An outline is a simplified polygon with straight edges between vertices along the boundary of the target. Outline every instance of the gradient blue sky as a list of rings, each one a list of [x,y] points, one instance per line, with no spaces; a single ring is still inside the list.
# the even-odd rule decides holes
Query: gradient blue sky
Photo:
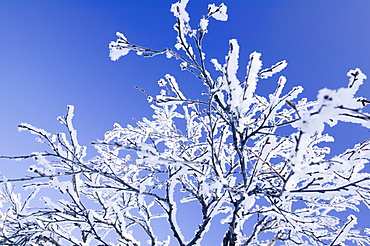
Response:
[[[153,95],[158,92],[157,81],[167,73],[175,75],[185,95],[200,97],[201,84],[185,72],[180,71],[177,61],[159,57],[150,59],[139,57],[132,53],[116,62],[109,60],[108,42],[116,40],[115,31],[123,32],[131,42],[156,49],[171,47],[175,44],[174,18],[168,9],[175,0],[33,0],[2,0],[0,4],[0,155],[19,155],[45,150],[44,146],[34,141],[34,135],[17,132],[17,123],[26,122],[51,132],[65,130],[56,120],[57,116],[64,115],[68,104],[75,105],[75,124],[81,144],[89,146],[90,142],[101,138],[117,122],[123,125],[134,124],[133,118],[140,119],[144,116],[151,117],[151,111],[143,94],[134,88],[135,84]],[[222,62],[228,50],[228,39],[237,38],[241,47],[240,74],[243,78],[249,54],[254,51],[262,52],[262,60],[267,67],[283,59],[288,60],[288,66],[281,74],[286,76],[288,80],[286,91],[297,84],[306,88],[302,96],[314,100],[319,89],[326,87],[333,89],[348,85],[347,71],[357,67],[370,76],[370,0],[349,0],[245,0],[241,1],[229,0],[220,1],[190,0],[188,7],[193,26],[197,25],[199,18],[206,13],[208,3],[225,3],[228,7],[229,20],[225,22],[211,20],[204,47],[208,59],[217,58]],[[355,126],[342,124],[335,130],[330,130],[339,142],[331,145],[335,153],[350,147],[356,142],[369,138],[369,131]],[[0,172],[11,178],[22,175],[29,163],[0,160]],[[370,90],[370,82],[368,79],[358,95],[368,97]],[[95,152],[90,148],[91,157]]]

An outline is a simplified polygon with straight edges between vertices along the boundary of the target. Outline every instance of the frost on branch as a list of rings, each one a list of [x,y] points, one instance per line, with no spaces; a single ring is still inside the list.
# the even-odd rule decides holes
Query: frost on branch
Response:
[[[215,4],[209,4],[208,8],[208,12],[207,16],[211,16],[217,20],[226,21],[227,21],[228,17],[227,13],[227,6],[222,3],[221,2],[220,6],[215,6]]]
[[[114,41],[110,42],[109,46],[110,50],[110,58],[114,61],[118,60],[121,56],[125,56],[130,51],[129,46],[129,44],[126,37],[122,34],[123,33],[118,32],[116,34],[118,37],[117,41],[115,43]]]
[[[166,80],[162,79],[158,81],[158,85],[165,88],[161,90],[161,91],[160,95],[157,95],[156,98],[155,102],[158,103],[173,103],[175,104],[183,102],[187,100],[179,88],[178,84],[173,76],[166,74],[165,77]]]
[[[116,123],[113,129],[104,135],[104,139],[93,143],[99,155],[89,160],[85,160],[85,147],[79,145],[72,122],[73,107],[69,105],[66,116],[57,118],[66,128],[66,133],[52,134],[25,123],[20,125],[20,130],[28,130],[49,147],[48,151],[23,156],[2,158],[17,159],[33,158],[37,163],[29,168],[31,175],[16,179],[3,179],[3,204],[8,204],[8,210],[1,217],[0,243],[10,245],[137,245],[209,245],[204,238],[213,238],[221,245],[337,245],[352,242],[358,245],[370,245],[369,228],[364,229],[356,215],[362,202],[370,209],[370,176],[367,171],[370,154],[370,140],[366,140],[331,158],[326,157],[331,152],[326,143],[336,139],[324,132],[327,127],[335,127],[339,121],[354,123],[370,128],[370,115],[362,110],[370,101],[355,95],[366,78],[360,69],[349,70],[349,86],[333,90],[324,88],[318,92],[317,100],[297,99],[303,88],[298,86],[284,92],[288,81],[283,75],[273,78],[288,65],[284,60],[265,68],[259,52],[253,52],[243,70],[245,74],[240,78],[238,73],[240,48],[236,39],[229,40],[229,50],[223,62],[206,58],[202,48],[203,38],[211,21],[210,17],[222,21],[227,19],[226,6],[210,4],[206,15],[201,18],[198,28],[191,28],[186,7],[188,1],[179,1],[170,7],[176,19],[175,29],[177,33],[176,50],[166,49],[157,51],[131,43],[121,34],[117,32],[118,40],[110,43],[111,59],[115,60],[133,50],[139,55],[150,56],[162,54],[179,59],[180,67],[194,75],[195,80],[185,83],[199,83],[205,87],[197,100],[187,97],[181,91],[182,79],[168,74],[158,81],[159,94],[153,96],[140,89],[148,98],[154,113],[133,125],[122,126]],[[25,200],[13,191],[12,184],[21,180],[29,192]],[[182,225],[180,217],[184,214],[194,214],[190,222]],[[259,95],[257,88],[262,81],[269,95]],[[193,234],[186,234],[183,226],[191,226],[196,229]],[[218,235],[220,223],[226,225],[224,235]],[[197,212],[186,210],[196,204]],[[346,220],[342,214],[350,212]],[[210,62],[214,68],[209,70]]]

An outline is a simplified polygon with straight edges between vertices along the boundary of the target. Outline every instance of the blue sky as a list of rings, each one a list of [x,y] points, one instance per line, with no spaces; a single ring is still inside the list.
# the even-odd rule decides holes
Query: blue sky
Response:
[[[136,56],[133,52],[114,63],[109,58],[108,43],[116,38],[116,30],[124,33],[131,42],[156,49],[171,47],[175,44],[176,32],[172,29],[175,20],[169,10],[174,0],[155,1],[151,0],[63,0],[14,0],[0,2],[0,155],[21,155],[46,149],[35,141],[31,134],[17,132],[17,125],[23,121],[52,132],[64,130],[56,120],[57,116],[65,114],[67,104],[75,105],[75,123],[81,143],[88,146],[91,141],[103,138],[103,134],[113,127],[113,123],[134,124],[133,118],[151,117],[151,111],[144,95],[133,87],[137,85],[153,95],[158,92],[157,81],[168,73],[176,76],[184,94],[199,97],[202,89],[200,83],[185,72],[180,71],[177,61],[159,57],[149,59]],[[302,96],[314,100],[319,89],[326,87],[333,89],[348,85],[347,71],[358,67],[370,77],[370,0],[351,1],[343,0],[283,0],[279,1],[267,0],[221,1],[191,0],[187,7],[194,27],[206,12],[208,3],[225,3],[228,7],[229,20],[225,22],[211,20],[208,33],[204,41],[204,49],[208,58],[217,58],[222,61],[228,50],[228,39],[237,38],[241,47],[240,76],[243,77],[249,54],[254,51],[261,52],[264,65],[268,67],[283,59],[288,60],[288,66],[281,74],[288,78],[287,89],[300,84],[306,89]],[[331,145],[335,153],[350,147],[355,143],[369,138],[369,131],[355,126],[342,124],[335,130],[330,130],[339,142]],[[0,160],[0,172],[9,177],[21,176],[29,163]],[[365,81],[359,95],[366,96],[370,91],[370,81]],[[261,84],[262,90],[275,87]],[[95,153],[90,146],[90,157]]]

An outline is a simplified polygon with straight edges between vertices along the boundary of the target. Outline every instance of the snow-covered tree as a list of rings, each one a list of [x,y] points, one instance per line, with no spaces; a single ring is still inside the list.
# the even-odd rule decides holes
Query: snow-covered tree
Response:
[[[26,123],[19,124],[19,128],[37,135],[37,140],[49,146],[48,151],[21,156],[2,158],[21,159],[33,158],[37,163],[29,168],[31,175],[16,179],[3,179],[2,203],[4,207],[0,223],[0,245],[202,245],[203,238],[223,223],[225,230],[218,245],[342,245],[350,243],[361,245],[370,245],[370,229],[358,227],[356,213],[361,202],[370,209],[370,175],[365,169],[370,157],[370,139],[362,142],[334,157],[327,157],[330,150],[324,143],[334,141],[333,137],[324,133],[325,128],[334,126],[340,121],[355,123],[370,128],[370,115],[361,111],[370,101],[355,95],[366,77],[358,68],[348,71],[349,85],[337,90],[321,89],[315,102],[297,98],[304,88],[298,86],[283,94],[286,79],[283,75],[276,79],[276,89],[266,96],[256,94],[258,81],[271,77],[286,67],[286,61],[281,61],[270,67],[264,68],[257,52],[252,53],[243,79],[238,78],[239,45],[236,39],[231,39],[225,61],[207,60],[202,47],[203,38],[207,34],[209,22],[213,19],[224,21],[228,18],[226,5],[209,5],[207,14],[202,17],[196,29],[192,27],[186,10],[187,0],[181,0],[170,7],[176,19],[177,42],[174,49],[155,50],[134,44],[121,33],[117,33],[118,39],[109,44],[111,60],[116,60],[132,51],[144,57],[163,55],[180,62],[180,67],[194,75],[195,79],[186,83],[203,83],[204,89],[198,100],[187,97],[174,77],[168,74],[158,81],[160,92],[157,96],[150,95],[143,89],[139,88],[147,97],[154,114],[137,122],[135,126],[114,124],[114,129],[106,133],[103,140],[91,143],[100,154],[86,161],[86,147],[80,146],[72,122],[74,107],[69,105],[66,116],[57,118],[66,128],[66,133],[52,134]],[[191,236],[183,234],[183,225],[177,222],[180,214],[190,214],[197,227]],[[20,181],[29,192],[24,200],[14,190],[14,185]],[[187,209],[186,203],[197,205]],[[207,68],[210,61],[215,68]]]

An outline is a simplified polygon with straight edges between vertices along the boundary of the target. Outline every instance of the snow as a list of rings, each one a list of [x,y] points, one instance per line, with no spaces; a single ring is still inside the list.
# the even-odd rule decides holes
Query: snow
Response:
[[[110,57],[112,61],[117,61],[119,58],[128,54],[130,50],[129,45],[126,36],[119,32],[116,32],[116,36],[118,36],[118,37],[117,41],[111,41],[109,44],[109,51],[110,49],[109,57]]]
[[[206,33],[207,32],[207,28],[209,23],[209,20],[207,19],[202,18],[200,21],[199,26],[202,31]]]
[[[202,101],[185,97],[177,79],[168,73],[158,81],[159,95],[147,96],[154,115],[136,121],[136,125],[128,125],[124,127],[117,123],[104,136],[104,140],[93,143],[99,155],[87,161],[83,160],[87,149],[78,143],[77,132],[73,126],[74,107],[69,104],[66,115],[57,119],[66,127],[66,131],[52,135],[44,130],[25,123],[19,125],[19,131],[26,130],[36,135],[49,149],[42,153],[30,153],[37,163],[31,166],[31,174],[19,180],[27,182],[25,188],[36,189],[25,202],[13,191],[9,180],[4,184],[2,202],[9,202],[9,210],[1,216],[3,235],[18,232],[20,226],[33,225],[32,236],[45,235],[45,228],[48,222],[50,233],[61,233],[74,245],[84,245],[96,243],[95,231],[101,236],[109,235],[116,236],[119,243],[130,245],[139,245],[141,240],[131,230],[140,230],[157,245],[169,245],[170,240],[182,245],[187,243],[177,218],[183,212],[177,203],[198,202],[201,216],[196,219],[201,222],[193,236],[194,245],[201,245],[203,236],[212,230],[211,224],[232,223],[227,229],[234,236],[237,243],[259,245],[272,245],[276,241],[281,244],[319,245],[323,243],[342,244],[347,240],[358,240],[356,228],[357,218],[351,214],[344,223],[339,217],[349,210],[358,211],[359,204],[369,198],[370,176],[365,169],[370,157],[370,140],[362,142],[332,158],[326,156],[331,152],[327,144],[336,139],[324,132],[327,126],[334,127],[341,121],[355,123],[370,128],[370,115],[362,111],[366,103],[355,96],[366,77],[358,68],[348,71],[350,79],[347,87],[336,89],[323,88],[318,92],[316,102],[297,98],[304,89],[300,86],[294,87],[284,94],[288,82],[285,76],[278,76],[275,89],[268,96],[258,95],[258,80],[273,77],[288,65],[284,60],[264,69],[259,52],[250,53],[244,80],[239,79],[239,45],[237,39],[230,39],[228,52],[222,65],[215,59],[210,59],[215,71],[209,71],[198,64],[208,59],[201,47],[194,46],[208,30],[211,17],[225,22],[228,18],[226,5],[209,4],[207,14],[201,18],[198,30],[190,26],[190,17],[186,10],[188,0],[182,0],[172,5],[171,10],[176,19],[175,29],[177,33],[175,49],[165,49],[158,53],[180,60],[180,68],[194,74],[205,85]],[[146,50],[129,42],[124,34],[116,32],[118,39],[110,43],[110,57],[114,61],[134,50],[139,55],[145,55]],[[46,186],[64,199],[53,201],[49,196],[42,196],[46,209],[29,210],[38,191],[42,192]],[[153,233],[155,225],[151,220],[164,217],[171,235],[161,241]],[[267,244],[262,235],[265,231],[267,235],[273,235]],[[245,230],[251,220],[255,225],[252,230]],[[370,241],[364,237],[361,243]],[[288,239],[280,240],[277,235]],[[87,235],[80,238],[79,234]]]
[[[215,4],[210,4],[208,5],[209,13],[213,13],[210,15],[217,20],[223,21],[227,21],[228,17],[227,12],[227,6],[222,3],[221,2],[220,6],[216,6]]]

